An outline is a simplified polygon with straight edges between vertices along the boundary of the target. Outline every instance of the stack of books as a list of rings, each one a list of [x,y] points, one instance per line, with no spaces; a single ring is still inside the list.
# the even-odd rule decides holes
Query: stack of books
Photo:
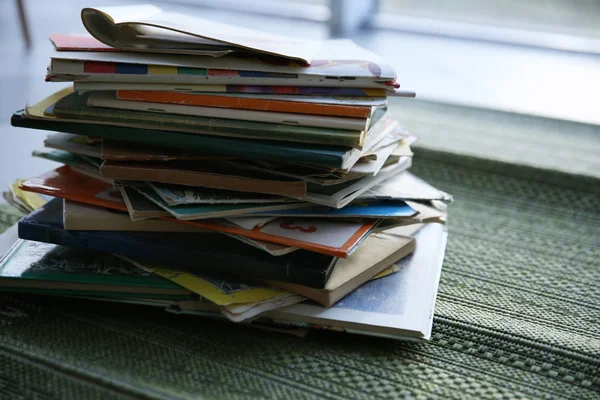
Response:
[[[167,12],[151,6],[82,9],[82,22],[91,36],[51,35],[54,48],[46,80],[73,84],[12,116],[13,126],[51,131],[36,155],[65,165],[20,183],[6,198],[26,209],[34,192],[52,199],[18,222],[18,239],[0,263],[1,289],[162,306],[172,312],[198,314],[271,329],[321,328],[406,339],[427,339],[431,331],[433,309],[445,247],[446,205],[452,197],[408,172],[412,159],[411,145],[416,139],[387,112],[387,96],[414,96],[414,92],[400,88],[394,71],[385,60],[347,40],[312,41],[276,36]]]

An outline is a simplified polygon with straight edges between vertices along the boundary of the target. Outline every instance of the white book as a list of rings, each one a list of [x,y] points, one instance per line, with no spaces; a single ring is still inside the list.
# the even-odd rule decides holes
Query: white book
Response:
[[[319,43],[313,62],[309,65],[289,61],[286,65],[257,57],[199,57],[187,55],[122,52],[53,51],[49,72],[50,80],[69,81],[143,83],[233,84],[238,85],[268,85],[375,88],[388,89],[393,94],[393,88],[387,83],[395,80],[396,75],[392,67],[382,58],[358,46],[351,40],[326,40]],[[102,63],[106,66],[114,64],[115,68],[96,70],[90,63]]]
[[[188,14],[169,12],[148,4],[135,5],[85,8],[80,12],[83,24],[90,34],[106,45],[126,50],[201,55],[223,55],[236,51],[256,52],[299,60],[310,64],[316,41],[271,34],[234,25],[230,25],[196,17]]]
[[[383,278],[367,282],[329,308],[314,304],[302,303],[267,313],[263,317],[284,323],[296,323],[300,326],[313,324],[353,333],[407,340],[428,340],[431,336],[434,309],[446,245],[447,233],[443,224],[427,224],[414,235],[416,242],[416,249],[413,254],[403,259],[398,264],[403,268],[398,272]]]

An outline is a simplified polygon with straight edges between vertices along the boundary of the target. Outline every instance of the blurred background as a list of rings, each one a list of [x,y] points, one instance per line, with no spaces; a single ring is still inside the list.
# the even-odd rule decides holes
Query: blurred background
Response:
[[[402,87],[416,90],[418,99],[392,99],[389,106],[406,128],[419,137],[419,146],[567,171],[585,175],[600,176],[600,0],[437,0],[157,0],[152,3],[166,9],[271,32],[317,39],[347,37],[387,59],[395,68]],[[0,43],[2,68],[0,74],[0,187],[4,188],[16,178],[25,178],[52,167],[51,163],[30,157],[31,150],[41,148],[44,133],[10,128],[10,115],[28,103],[36,102],[60,88],[60,84],[43,82],[52,47],[47,38],[50,33],[85,33],[79,17],[81,7],[124,4],[113,0],[96,3],[79,0],[3,0],[0,4]],[[130,0],[131,4],[149,2]]]

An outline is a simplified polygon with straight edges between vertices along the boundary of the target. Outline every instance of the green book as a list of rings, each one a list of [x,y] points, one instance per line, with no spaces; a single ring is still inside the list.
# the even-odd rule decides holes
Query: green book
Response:
[[[85,135],[101,138],[118,140],[151,145],[201,151],[207,154],[219,154],[232,157],[276,161],[292,164],[299,164],[338,169],[348,169],[359,159],[361,152],[354,148],[340,146],[314,145],[287,142],[263,141],[191,134],[150,129],[134,128],[101,124],[62,121],[58,119],[36,119],[24,117],[24,109],[14,113],[10,121],[13,126],[18,127]]]
[[[78,249],[51,244],[19,239],[0,260],[0,290],[7,291],[31,292],[47,294],[131,297],[146,297],[180,300],[193,298],[191,292],[168,280],[140,269],[132,264],[108,253]]]
[[[359,146],[364,140],[365,133],[360,130],[353,130],[313,127],[241,120],[173,114],[87,106],[88,99],[92,92],[82,94],[72,93],[62,98],[54,105],[52,112],[56,117],[96,122],[109,123],[142,128],[157,129],[198,134],[206,134],[230,137],[237,137],[249,139],[271,140],[334,145],[353,147]],[[384,114],[385,109],[381,108],[372,119],[371,126]]]

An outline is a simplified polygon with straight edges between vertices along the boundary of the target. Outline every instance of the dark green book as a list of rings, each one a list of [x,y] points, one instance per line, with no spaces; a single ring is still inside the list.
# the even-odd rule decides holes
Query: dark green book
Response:
[[[13,114],[11,121],[12,126],[85,135],[101,138],[141,143],[152,145],[201,151],[207,154],[220,154],[232,157],[278,161],[286,163],[307,165],[338,169],[348,169],[360,158],[360,151],[354,148],[324,145],[314,145],[286,142],[264,141],[182,133],[150,129],[134,128],[101,124],[73,122],[56,119],[33,119],[24,117],[24,109]]]
[[[350,130],[270,123],[188,115],[184,116],[173,114],[87,106],[88,98],[92,92],[82,94],[72,93],[62,98],[54,105],[52,112],[56,117],[81,120],[142,128],[157,129],[187,133],[202,134],[250,139],[283,141],[356,147],[362,144],[366,133],[359,130]],[[380,109],[374,116],[372,125],[385,113],[385,109]]]
[[[97,296],[142,297],[182,300],[194,298],[192,293],[171,281],[142,270],[128,262],[108,253],[73,248],[38,242],[19,239],[0,261],[0,290],[8,291],[31,292],[49,294],[63,294]]]

